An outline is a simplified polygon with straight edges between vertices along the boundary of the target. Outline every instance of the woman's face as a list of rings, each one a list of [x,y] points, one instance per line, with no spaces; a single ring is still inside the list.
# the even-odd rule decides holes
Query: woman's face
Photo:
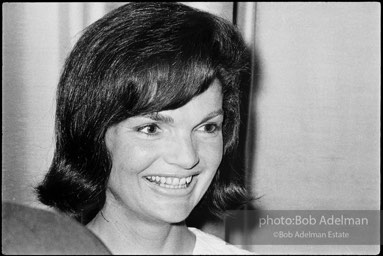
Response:
[[[192,210],[200,200],[208,188],[222,159],[223,149],[222,127],[223,119],[221,83],[216,79],[205,92],[194,98],[185,105],[177,109],[164,111],[149,115],[131,117],[108,129],[106,133],[106,144],[112,158],[112,168],[108,184],[108,189],[114,196],[116,202],[123,207],[126,215],[140,219],[159,222],[175,223],[185,220]]]

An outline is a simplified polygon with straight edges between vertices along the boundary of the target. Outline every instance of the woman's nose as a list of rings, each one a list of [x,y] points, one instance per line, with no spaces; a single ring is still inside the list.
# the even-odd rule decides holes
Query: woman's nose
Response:
[[[170,143],[165,151],[165,157],[166,161],[170,164],[177,165],[185,169],[191,169],[196,166],[199,162],[199,157],[197,149],[197,145],[195,145],[191,136],[177,136],[179,137],[174,136],[171,141],[173,143]]]

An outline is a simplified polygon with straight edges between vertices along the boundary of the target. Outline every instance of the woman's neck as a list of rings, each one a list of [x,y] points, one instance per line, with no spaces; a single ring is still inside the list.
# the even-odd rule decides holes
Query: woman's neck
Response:
[[[175,224],[165,223],[156,221],[134,214],[120,203],[111,193],[107,193],[107,199],[103,208],[91,222],[86,226],[98,236],[113,254],[192,254],[195,243],[195,237],[187,228],[184,222]]]

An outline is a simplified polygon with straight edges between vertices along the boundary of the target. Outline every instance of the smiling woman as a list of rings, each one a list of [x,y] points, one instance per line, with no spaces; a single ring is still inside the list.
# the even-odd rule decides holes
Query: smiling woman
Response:
[[[165,122],[159,119],[155,120],[147,117],[132,117],[109,128],[105,135],[106,144],[112,158],[113,167],[109,179],[106,201],[116,201],[116,196],[128,209],[124,212],[136,224],[138,219],[146,218],[148,222],[160,220],[165,222],[176,223],[185,220],[192,210],[202,198],[209,186],[218,168],[222,158],[223,144],[221,128],[223,120],[223,114],[211,115],[211,113],[220,113],[222,106],[222,99],[221,86],[216,82],[203,93],[197,96],[185,105],[174,110],[160,111],[160,115],[166,117]],[[106,219],[114,214],[106,212],[110,209],[103,209],[103,214]],[[206,128],[214,125],[214,128]],[[150,130],[150,126],[155,129]]]
[[[219,217],[224,216],[226,210],[239,208],[250,200],[237,172],[231,170],[227,164],[235,150],[238,138],[240,85],[249,70],[249,56],[241,36],[233,25],[219,17],[177,3],[130,3],[111,12],[87,28],[67,59],[58,87],[56,121],[56,146],[54,158],[50,169],[44,180],[36,189],[40,201],[72,216],[84,224],[100,238],[112,253],[178,254],[247,253],[197,229],[187,227],[185,220],[194,212],[207,211]]]

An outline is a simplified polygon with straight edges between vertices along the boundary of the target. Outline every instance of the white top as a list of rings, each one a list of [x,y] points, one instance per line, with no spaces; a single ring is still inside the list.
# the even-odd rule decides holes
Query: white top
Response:
[[[215,236],[202,231],[196,228],[189,227],[188,229],[196,236],[195,246],[193,251],[193,255],[197,255],[216,254],[220,255],[225,254],[249,255],[253,255],[256,254],[243,249],[241,249],[233,245],[227,243],[223,240]]]

